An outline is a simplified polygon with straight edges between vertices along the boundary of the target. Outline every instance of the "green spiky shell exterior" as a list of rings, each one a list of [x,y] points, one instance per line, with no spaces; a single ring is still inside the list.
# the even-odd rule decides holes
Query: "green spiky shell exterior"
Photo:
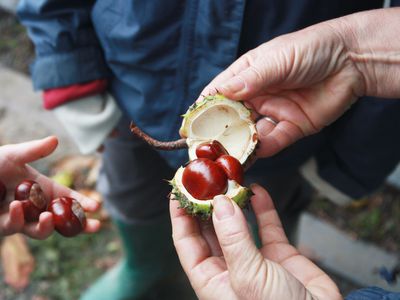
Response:
[[[179,208],[185,209],[186,213],[190,215],[199,217],[204,220],[210,219],[213,209],[212,205],[205,201],[204,204],[196,203],[189,201],[187,197],[180,191],[175,182],[175,178],[169,182],[172,187],[172,191],[171,192],[172,196],[172,200],[177,200],[180,204]],[[242,209],[248,205],[250,197],[253,195],[252,191],[248,188],[245,187],[236,195],[231,199]]]
[[[211,95],[203,97],[203,99],[199,101],[195,102],[189,107],[187,112],[183,115],[182,116],[184,117],[191,113],[193,111],[205,104],[206,102],[210,101],[221,100],[226,98],[222,95],[217,94],[215,95]]]

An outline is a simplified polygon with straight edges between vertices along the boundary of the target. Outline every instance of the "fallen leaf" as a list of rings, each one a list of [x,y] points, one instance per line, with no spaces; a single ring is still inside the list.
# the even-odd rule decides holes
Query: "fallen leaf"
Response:
[[[90,170],[84,183],[87,186],[91,187],[95,186],[96,183],[98,178],[98,175],[100,171],[101,164],[99,159],[98,159],[96,160],[95,160]]]
[[[1,247],[1,259],[4,272],[4,281],[10,286],[17,290],[21,290],[25,288],[29,285],[30,279],[30,275],[34,269],[35,262],[33,257],[30,252],[25,237],[21,234],[15,234],[4,238]]]
[[[72,155],[74,156],[68,156],[56,162],[54,166],[53,167],[53,171],[56,173],[60,171],[65,171],[71,173],[79,172],[83,169],[89,169],[93,167],[97,159],[96,157],[92,156]]]
[[[33,297],[32,295],[32,300],[49,300],[49,298],[44,296],[38,295],[34,295]]]
[[[100,165],[100,161],[98,157],[94,156],[86,156],[77,155],[73,156],[69,156],[65,157],[54,164],[51,169],[51,173],[54,177],[66,182],[68,186],[75,188],[93,187],[97,180],[97,176]],[[69,176],[65,176],[66,173]]]
[[[74,183],[74,178],[72,174],[66,171],[61,171],[52,176],[51,179],[59,184],[63,185],[67,187],[72,188],[72,187]]]

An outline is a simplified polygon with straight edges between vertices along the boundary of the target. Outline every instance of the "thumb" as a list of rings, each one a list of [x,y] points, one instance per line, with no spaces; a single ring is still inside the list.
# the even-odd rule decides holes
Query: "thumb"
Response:
[[[12,154],[16,160],[22,163],[29,163],[34,161],[45,157],[51,154],[56,148],[58,144],[58,140],[55,136],[51,136],[46,138],[38,140],[31,141],[23,143],[11,145],[8,146],[11,151],[12,148]]]
[[[236,293],[240,294],[243,287],[252,286],[261,280],[262,276],[265,275],[266,267],[263,257],[255,245],[248,228],[246,220],[241,210],[235,202],[224,196],[215,196],[213,204],[213,222],[216,234],[222,250],[227,266],[232,286]]]
[[[250,66],[244,70],[230,79],[219,87],[215,89],[227,97],[234,100],[250,99],[256,97],[260,91],[264,89],[267,85],[263,75],[259,67],[254,66]]]
[[[292,48],[283,46],[281,41],[274,40],[263,44],[243,55],[229,67],[230,72],[233,76],[222,78],[216,83],[214,89],[231,99],[236,100],[248,100],[259,96],[261,92],[265,92],[266,90],[286,80],[293,64],[290,58],[293,57]]]

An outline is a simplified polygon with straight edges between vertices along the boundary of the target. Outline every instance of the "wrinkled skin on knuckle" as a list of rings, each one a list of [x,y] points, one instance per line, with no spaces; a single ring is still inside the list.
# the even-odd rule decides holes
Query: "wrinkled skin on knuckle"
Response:
[[[278,265],[278,264],[271,261],[265,261],[268,266],[268,279],[264,288],[263,295],[263,299],[275,299],[277,294],[281,297],[278,299],[284,299],[291,300],[298,299],[311,300],[307,291],[303,285],[283,268]]]
[[[296,88],[307,82],[308,84],[315,83],[323,79],[340,68],[346,58],[343,44],[339,38],[330,32],[326,26],[314,26],[296,32],[284,35],[272,40],[277,55],[277,59],[281,65],[285,65],[285,69],[283,73],[284,77],[282,79],[287,83],[289,88]]]
[[[264,261],[256,259],[248,260],[248,264],[244,265],[240,272],[238,272],[235,277],[231,277],[232,285],[236,293],[240,299],[263,299],[263,293],[267,280],[267,274],[266,267]]]
[[[294,57],[293,48],[290,43],[286,42],[286,36],[282,36],[274,39],[269,42],[263,44],[257,48],[257,64],[262,71],[261,73],[264,81],[268,86],[272,86],[277,83],[283,82],[287,78],[291,71],[294,63],[293,59]]]

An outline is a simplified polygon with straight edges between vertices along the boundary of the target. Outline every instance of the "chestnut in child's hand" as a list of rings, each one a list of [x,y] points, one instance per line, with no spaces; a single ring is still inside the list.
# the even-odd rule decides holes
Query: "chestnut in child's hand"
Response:
[[[46,210],[47,202],[44,194],[39,184],[32,180],[24,180],[15,188],[15,200],[21,200],[22,206],[23,206],[24,216],[26,222],[35,222],[39,220],[40,214]]]
[[[0,181],[0,206],[5,202],[6,198],[6,187],[2,181]]]
[[[49,202],[48,211],[52,213],[53,217],[54,226],[57,232],[66,237],[72,237],[77,235],[83,231],[86,225],[86,217],[83,209],[77,200],[69,197],[60,197]]]

